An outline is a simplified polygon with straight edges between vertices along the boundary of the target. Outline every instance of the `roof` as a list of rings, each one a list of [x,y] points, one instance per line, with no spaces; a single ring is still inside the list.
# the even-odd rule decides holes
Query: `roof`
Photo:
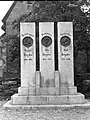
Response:
[[[4,23],[1,28],[2,28],[3,31],[6,31],[6,24]]]
[[[3,23],[5,23],[10,14],[18,1],[14,1],[11,6],[10,8],[2,20]]]
[[[6,33],[3,33],[0,37],[0,39],[6,35]]]

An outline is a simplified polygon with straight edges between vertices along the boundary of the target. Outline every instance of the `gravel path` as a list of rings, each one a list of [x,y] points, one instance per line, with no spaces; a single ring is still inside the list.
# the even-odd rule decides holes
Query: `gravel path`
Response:
[[[3,104],[7,101],[0,101],[0,120],[90,120],[90,108],[85,109],[87,108],[80,109],[82,108],[78,108],[74,109],[76,108],[70,108],[72,109],[68,108],[55,108],[45,109],[41,109],[25,110],[3,110],[2,105],[3,107]]]

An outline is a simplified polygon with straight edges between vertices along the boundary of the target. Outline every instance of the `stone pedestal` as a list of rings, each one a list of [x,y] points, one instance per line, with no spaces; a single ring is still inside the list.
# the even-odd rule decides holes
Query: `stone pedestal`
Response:
[[[18,94],[14,94],[11,98],[12,104],[15,105],[54,105],[69,104],[81,104],[85,102],[84,97],[85,96],[79,93],[76,94],[72,95],[54,95],[56,96],[50,95],[46,95],[32,96],[19,96]]]

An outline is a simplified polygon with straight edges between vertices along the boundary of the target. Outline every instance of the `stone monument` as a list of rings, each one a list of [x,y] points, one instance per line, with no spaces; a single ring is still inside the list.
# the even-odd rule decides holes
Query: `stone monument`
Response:
[[[40,64],[41,80],[41,86],[48,87],[54,87],[54,73],[55,69],[54,64],[54,24],[52,21],[51,23],[47,22],[43,23],[43,22],[39,24],[39,35],[40,41],[39,43],[40,49],[39,53],[40,51]]]
[[[36,71],[36,38],[35,23],[33,22],[29,23],[25,22],[27,23],[21,23],[20,26],[20,33],[21,39],[20,37],[21,45],[21,86],[22,87],[18,88],[18,93],[14,94],[11,98],[10,104],[14,106],[15,105],[53,105],[72,104],[80,104],[85,102],[85,99],[83,94],[79,93],[77,93],[77,89],[74,85],[74,74],[73,55],[73,26],[72,22],[58,22],[57,25],[58,37],[57,35],[58,47],[58,69],[59,70],[55,71],[55,59],[54,38],[54,22],[39,22],[39,43],[40,67],[40,71]],[[7,106],[7,102],[4,106],[5,107]]]

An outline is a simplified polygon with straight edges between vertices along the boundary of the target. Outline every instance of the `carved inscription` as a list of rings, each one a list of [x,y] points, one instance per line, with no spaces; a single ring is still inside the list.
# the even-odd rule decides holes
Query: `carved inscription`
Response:
[[[29,60],[33,60],[33,52],[31,51],[33,51],[32,47],[33,43],[33,39],[31,37],[27,36],[28,37],[24,37],[23,40],[23,45],[25,46],[24,49],[24,59],[25,61]]]
[[[63,36],[62,38],[61,36],[60,43],[62,45],[61,58],[63,60],[70,60],[70,58],[69,45],[71,44],[71,40],[70,37],[66,36]]]
[[[43,60],[52,60],[51,48],[53,47],[51,47],[52,41],[51,37],[47,36],[44,36],[41,41],[41,43],[43,46],[42,54],[43,58]]]
[[[71,39],[67,36],[63,36],[60,41],[61,45],[65,47],[69,46],[71,42]]]
[[[44,36],[41,41],[42,45],[46,47],[48,47],[52,44],[52,40],[51,37],[48,36]]]
[[[30,37],[27,37],[23,38],[23,45],[28,48],[32,46],[33,44],[33,39]]]
[[[71,60],[71,56],[68,48],[66,49],[65,47],[62,51],[61,55],[61,59],[64,60]]]

